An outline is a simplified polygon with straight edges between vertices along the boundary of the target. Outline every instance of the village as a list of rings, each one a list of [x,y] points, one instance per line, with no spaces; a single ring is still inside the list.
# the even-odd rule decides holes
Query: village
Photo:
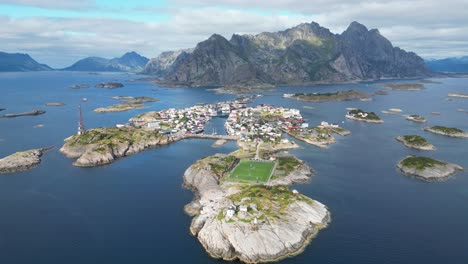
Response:
[[[333,143],[334,139],[332,135],[333,132],[338,133],[337,131],[343,132],[347,131],[337,125],[322,121],[321,124],[315,127],[309,127],[309,123],[306,122],[298,109],[291,109],[280,107],[276,107],[268,105],[258,105],[257,107],[253,107],[232,110],[225,124],[226,130],[228,135],[234,135],[239,137],[240,141],[247,142],[255,142],[288,143],[289,139],[283,138],[283,133],[286,133],[298,139],[311,144],[322,146],[325,144]]]
[[[239,109],[245,108],[249,98],[242,97],[235,100],[216,103],[214,104],[200,104],[188,108],[180,109],[171,108],[165,110],[148,112],[131,118],[128,125],[135,127],[157,130],[162,134],[173,134],[177,133],[190,134],[200,134],[204,132],[206,123],[210,121],[214,117],[223,117],[228,116],[230,112]]]

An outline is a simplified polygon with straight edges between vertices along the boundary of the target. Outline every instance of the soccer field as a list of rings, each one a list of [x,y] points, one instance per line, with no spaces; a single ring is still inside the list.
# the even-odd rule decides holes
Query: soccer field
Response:
[[[275,163],[271,162],[264,162],[245,160],[241,160],[239,164],[233,170],[230,175],[230,179],[237,180],[245,180],[254,181],[267,182],[269,179],[273,171]]]

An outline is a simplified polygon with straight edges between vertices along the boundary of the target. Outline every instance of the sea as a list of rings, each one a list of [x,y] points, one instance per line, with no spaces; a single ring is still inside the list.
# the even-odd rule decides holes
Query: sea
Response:
[[[82,105],[85,128],[113,126],[146,111],[188,107],[200,103],[210,103],[234,99],[236,95],[216,94],[211,87],[185,88],[160,87],[148,82],[131,81],[145,76],[122,73],[31,72],[27,73],[0,73],[0,108],[6,108],[0,114],[24,112],[36,109],[47,110],[45,115],[0,119],[0,158],[22,150],[51,146],[55,148],[44,154],[41,164],[30,171],[0,175],[0,264],[57,263],[77,264],[172,263],[222,263],[209,257],[196,238],[189,234],[191,218],[183,212],[183,206],[193,200],[193,193],[182,186],[184,171],[197,160],[216,153],[228,153],[237,149],[233,142],[218,148],[211,147],[213,140],[189,139],[120,159],[109,165],[91,168],[80,168],[72,165],[72,161],[59,152],[63,140],[76,132],[78,125],[78,105]],[[424,84],[427,89],[419,91],[394,91],[381,87],[386,82],[404,82],[395,80],[353,84],[280,87],[272,91],[263,92],[251,105],[268,104],[299,109],[309,125],[317,125],[322,121],[337,123],[353,133],[348,137],[337,136],[337,143],[324,150],[298,141],[302,148],[290,152],[309,164],[316,172],[309,183],[292,186],[302,193],[325,204],[331,212],[331,223],[315,237],[302,254],[280,261],[286,263],[348,264],[353,263],[405,264],[410,263],[468,263],[468,139],[449,138],[423,131],[423,126],[440,125],[468,130],[468,114],[456,110],[468,108],[468,99],[447,97],[448,93],[468,93],[468,78],[440,78]],[[396,168],[397,162],[409,155],[422,155],[458,164],[467,168],[444,182],[426,182],[402,174]],[[282,98],[283,93],[307,92],[331,92],[354,89],[370,94],[385,89],[389,95],[372,95],[373,101],[355,101],[314,103]],[[161,100],[154,103],[147,103],[145,108],[117,113],[94,113],[95,108],[119,103],[110,97],[119,96],[151,96]],[[421,134],[437,147],[437,151],[420,151],[407,148],[395,140],[396,135]],[[382,125],[345,120],[346,109],[352,107],[375,112],[385,121]],[[223,133],[224,118],[212,119],[206,130]],[[429,118],[426,124],[409,122],[401,114],[419,114]],[[122,82],[125,87],[118,89],[98,89],[93,86],[103,82]],[[380,111],[398,107],[403,113],[390,115]],[[63,102],[66,106],[58,107],[43,106],[49,102]],[[70,89],[73,84],[88,84],[88,89]]]

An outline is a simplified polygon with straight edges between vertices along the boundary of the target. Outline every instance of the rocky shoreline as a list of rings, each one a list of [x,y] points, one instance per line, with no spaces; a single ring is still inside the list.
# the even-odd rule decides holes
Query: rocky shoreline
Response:
[[[185,207],[185,211],[194,217],[190,227],[191,233],[196,236],[209,255],[214,258],[226,260],[239,260],[248,263],[270,262],[275,261],[301,253],[320,229],[325,228],[330,220],[330,215],[325,205],[299,194],[295,200],[286,206],[280,216],[257,221],[256,217],[255,222],[227,220],[223,213],[225,209],[233,204],[233,196],[239,195],[246,187],[239,186],[231,182],[224,181],[211,170],[208,162],[204,159],[195,163],[187,169],[184,175],[184,186],[194,191],[196,199]],[[289,192],[282,184],[288,184],[307,181],[312,173],[307,166],[302,166],[281,180],[269,182],[270,186],[258,187],[267,192],[269,188],[279,188],[284,191]],[[252,206],[258,212],[262,213],[263,209]],[[250,196],[241,200],[255,199]],[[217,154],[222,157],[227,155]]]
[[[440,181],[445,180],[451,175],[459,171],[463,170],[463,167],[459,165],[430,159],[434,163],[429,166],[422,167],[405,165],[405,161],[409,159],[416,158],[416,157],[410,156],[400,161],[397,165],[397,168],[405,174],[407,175],[414,176],[421,179],[428,181]],[[429,159],[428,157],[424,159]]]
[[[410,116],[405,116],[406,120],[419,123],[423,123],[427,122],[427,119],[419,115],[408,115]]]
[[[307,93],[285,94],[282,97],[287,98],[295,99],[300,101],[315,102],[319,102],[342,101],[348,101],[356,99],[366,100],[369,99],[369,95],[356,90],[346,90],[344,91],[340,91],[333,93]]]
[[[465,132],[457,129],[457,131],[449,132],[442,130],[445,128],[439,129],[436,127],[424,127],[423,130],[437,134],[446,136],[450,137],[461,138],[468,138],[468,132]],[[455,129],[453,128],[447,128],[450,129]],[[447,129],[446,127],[445,129]]]
[[[359,121],[371,123],[375,123],[379,124],[384,123],[384,121],[380,119],[381,120],[375,120],[369,119],[359,118],[350,116],[346,116],[346,118],[357,121]]]
[[[113,82],[109,83],[103,83],[95,85],[96,88],[101,88],[114,89],[123,87],[125,86],[121,83],[116,83]]]
[[[468,98],[468,94],[462,93],[449,93],[448,96],[451,97],[466,98]]]
[[[20,113],[14,114],[6,114],[2,116],[0,116],[0,118],[12,118],[24,116],[32,116],[41,115],[46,113],[46,111],[42,110],[32,110],[34,111]]]
[[[52,147],[47,147],[49,148],[34,149],[18,152],[8,156],[0,159],[0,174],[14,173],[29,170],[41,163],[41,158],[44,152],[48,150],[52,149]]]
[[[102,107],[94,109],[93,111],[97,113],[117,112],[122,112],[131,110],[136,109],[140,109],[144,108],[144,104],[142,103],[126,103],[122,104],[113,105],[106,107]]]
[[[404,136],[398,136],[397,138],[396,136],[396,140],[400,142],[407,147],[422,150],[435,150],[435,149],[434,145],[428,143],[423,145],[417,144],[415,144],[406,140]]]
[[[115,141],[109,142],[99,142],[99,141],[88,144],[78,142],[80,139],[78,135],[73,136],[65,139],[65,143],[59,151],[64,154],[69,158],[73,158],[77,160],[73,162],[73,165],[81,167],[90,167],[103,165],[111,163],[116,159],[138,153],[150,148],[169,144],[179,139],[165,135],[154,135],[153,137],[154,132],[148,132],[148,134],[140,134],[145,133],[143,130],[137,131],[128,130],[128,134],[125,129],[114,129],[123,134],[122,136],[117,136]],[[132,133],[141,133],[133,138],[132,137]],[[129,138],[121,138],[126,136]]]

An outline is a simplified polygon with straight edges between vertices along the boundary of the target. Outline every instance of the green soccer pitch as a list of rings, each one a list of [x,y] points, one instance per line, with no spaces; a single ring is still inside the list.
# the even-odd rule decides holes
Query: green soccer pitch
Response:
[[[230,180],[241,180],[254,181],[267,182],[270,178],[272,173],[275,166],[275,162],[265,162],[246,160],[241,160],[237,166],[233,170],[230,175]]]

